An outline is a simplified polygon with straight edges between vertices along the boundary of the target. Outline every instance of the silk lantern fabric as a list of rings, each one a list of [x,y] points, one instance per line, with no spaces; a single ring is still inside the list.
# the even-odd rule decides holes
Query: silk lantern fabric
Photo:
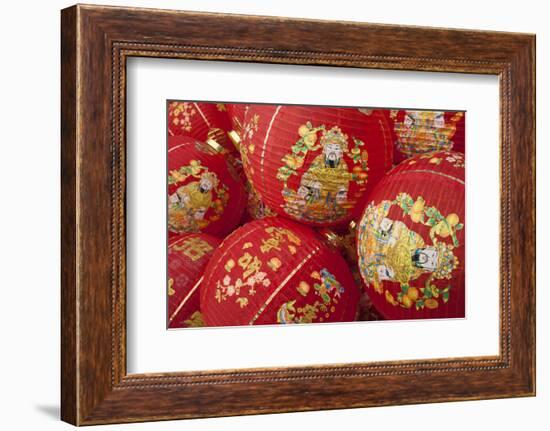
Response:
[[[394,142],[394,162],[398,163],[409,157],[435,151],[446,151],[465,152],[465,112],[428,111],[414,110],[386,110],[393,124],[392,130]]]
[[[357,246],[357,226],[355,222],[351,222],[347,227],[338,232],[330,228],[321,228],[317,230],[327,244],[339,251],[346,261],[356,284],[361,293],[360,296],[358,310],[356,320],[361,321],[384,320],[373,305],[361,276],[358,265]]]
[[[335,322],[354,321],[358,305],[359,292],[345,261],[336,250],[326,245],[312,229],[289,220],[276,217],[270,217],[250,222],[239,228],[226,238],[214,253],[206,268],[201,288],[201,304],[204,321],[209,326],[220,326]]]
[[[465,317],[465,205],[464,154],[453,152],[436,152],[417,156],[405,160],[386,175],[369,196],[369,203],[365,209],[358,228],[358,264],[371,301],[382,316],[387,319],[412,319]]]
[[[180,233],[203,232],[218,236],[224,236],[237,226],[241,218],[247,201],[245,189],[239,176],[234,167],[223,152],[217,151],[218,147],[214,147],[186,136],[169,137],[170,146],[168,153],[168,228],[172,235]]]
[[[180,101],[171,101],[168,105],[168,132],[169,136],[186,136],[194,138],[200,141],[205,142],[212,139],[228,151],[233,153],[237,151],[226,133],[231,130],[231,124],[226,105],[222,103],[192,102]]]
[[[202,316],[200,312],[200,298],[199,285],[202,280],[202,275],[206,265],[217,246],[222,242],[219,238],[203,233],[182,234],[169,242],[168,253],[168,328],[177,328],[203,326]]]
[[[231,129],[233,130],[240,136],[242,132],[244,121],[245,114],[248,109],[249,104],[235,103],[226,104],[227,111],[231,125]]]
[[[264,204],[280,215],[312,226],[332,226],[344,223],[352,218],[356,207],[361,207],[365,197],[370,189],[392,165],[392,142],[388,120],[383,111],[349,108],[268,105],[250,105],[245,115],[240,148],[244,169],[255,191]]]

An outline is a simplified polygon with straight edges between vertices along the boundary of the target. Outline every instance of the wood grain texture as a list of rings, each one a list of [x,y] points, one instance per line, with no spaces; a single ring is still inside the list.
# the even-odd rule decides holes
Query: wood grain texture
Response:
[[[533,35],[322,21],[93,6],[75,6],[62,12],[62,419],[76,425],[326,409],[534,395],[535,388],[535,182],[534,101],[535,39]],[[500,354],[495,357],[446,358],[429,360],[280,368],[126,375],[125,337],[125,152],[126,59],[135,56],[293,64],[493,74],[500,76],[501,94],[501,308]]]
[[[61,338],[61,416],[72,423],[77,421],[78,398],[76,377],[78,373],[77,358],[77,334],[76,265],[76,169],[75,165],[76,145],[76,64],[77,60],[76,43],[76,8],[71,8],[62,15],[61,38],[61,138],[62,142],[61,153],[61,253],[62,257],[61,276],[62,289],[61,294],[62,331]]]

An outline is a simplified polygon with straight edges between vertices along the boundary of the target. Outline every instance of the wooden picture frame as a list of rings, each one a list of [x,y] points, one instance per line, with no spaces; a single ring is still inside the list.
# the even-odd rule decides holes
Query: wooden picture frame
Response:
[[[264,17],[79,5],[62,10],[61,42],[62,172],[62,321],[61,418],[76,425],[238,415],[526,396],[535,395],[535,35]],[[499,75],[500,83],[501,216],[500,221],[500,355],[492,357],[468,357],[357,364],[128,375],[126,371],[125,270],[125,135],[126,59],[133,56],[330,66],[402,70],[454,72]]]

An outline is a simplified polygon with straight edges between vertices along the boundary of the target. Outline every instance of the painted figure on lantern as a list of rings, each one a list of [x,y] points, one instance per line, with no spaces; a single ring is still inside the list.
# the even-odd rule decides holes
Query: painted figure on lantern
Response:
[[[344,159],[344,155],[348,153],[348,138],[336,125],[327,131],[324,127],[314,128],[307,126],[302,126],[299,131],[306,146],[309,151],[318,149],[322,150],[321,154],[315,157],[307,170],[303,173],[296,191],[287,186],[282,190],[285,201],[284,209],[288,214],[308,220],[315,221],[335,220],[344,216],[349,207],[348,196],[350,181],[354,180],[354,175],[349,170],[348,165]],[[304,159],[294,155],[285,157],[284,161],[299,168],[303,165]],[[316,144],[317,134],[322,129],[322,134],[319,144]]]
[[[408,289],[412,282],[424,274],[430,274],[424,286],[430,286],[431,281],[435,279],[451,279],[452,272],[459,266],[458,258],[453,254],[454,245],[443,242],[437,236],[444,237],[451,236],[456,238],[454,230],[463,228],[455,218],[455,214],[437,223],[430,231],[431,244],[427,244],[421,236],[401,221],[392,219],[388,217],[389,210],[394,203],[386,200],[377,205],[370,204],[365,213],[367,223],[360,235],[361,258],[360,267],[366,282],[374,287],[378,293],[383,293],[382,281],[386,281],[399,283],[404,289]],[[408,213],[413,221],[421,222],[415,211],[415,203],[411,207]],[[448,231],[442,232],[437,226],[445,222]],[[416,200],[423,205],[424,201],[420,198]]]
[[[463,117],[463,112],[458,112],[446,120],[444,112],[434,111],[405,111],[404,117],[401,121],[396,119],[394,129],[397,136],[397,140],[396,144],[397,148],[404,156],[409,157],[419,153],[425,153],[433,151],[445,150],[449,150],[453,149],[453,143],[452,139],[455,135],[457,122]]]
[[[219,181],[215,173],[209,172],[203,172],[197,181],[193,181],[179,187],[169,198],[169,223],[171,228],[176,231],[185,232],[194,232],[200,230],[208,225],[209,221],[206,217],[206,213],[211,207],[215,207],[220,210],[218,203],[213,197],[213,191],[218,187]]]

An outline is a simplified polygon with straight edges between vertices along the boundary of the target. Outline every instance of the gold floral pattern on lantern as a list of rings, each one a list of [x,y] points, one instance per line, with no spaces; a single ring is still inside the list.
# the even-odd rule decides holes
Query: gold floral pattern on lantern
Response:
[[[169,171],[168,184],[177,184],[186,181],[190,178],[197,179],[178,187],[174,193],[169,196],[168,211],[168,223],[170,230],[180,233],[189,232],[197,232],[209,225],[210,222],[219,220],[229,199],[228,188],[219,182],[217,175],[201,164],[200,160],[191,160],[189,165],[183,166],[176,170]],[[206,215],[211,208],[213,210],[212,214]]]
[[[193,103],[183,102],[171,102],[168,108],[169,116],[172,120],[173,126],[179,128],[184,132],[190,132],[192,129],[192,118],[197,112],[195,108]]]
[[[348,136],[337,126],[328,129],[325,124],[314,127],[310,121],[298,128],[299,139],[291,148],[291,153],[286,154],[282,159],[284,165],[278,169],[277,179],[284,182],[282,193],[285,203],[283,208],[286,213],[298,219],[317,222],[335,221],[344,217],[357,201],[348,195],[349,187],[352,181],[361,185],[366,183],[368,175],[368,154],[364,147],[364,142],[356,138],[351,139],[351,149]],[[300,174],[299,170],[303,167],[305,159],[310,152],[319,152],[305,172],[301,174],[298,186],[295,190],[289,184],[289,179]],[[344,156],[350,160],[353,167],[348,166]]]
[[[385,296],[387,302],[395,306],[410,308],[414,306],[417,310],[438,308],[440,302],[448,302],[452,285],[451,283],[442,288],[435,285],[432,281],[444,279],[450,280],[453,272],[459,265],[458,259],[453,251],[460,246],[456,233],[465,227],[455,212],[444,217],[437,208],[428,205],[421,195],[414,199],[408,193],[399,193],[394,201],[385,200],[376,205],[372,202],[366,209],[362,219],[359,237],[359,266],[367,286],[372,286],[376,292]],[[402,221],[388,218],[389,210],[396,205],[415,224],[419,224],[429,227],[430,244],[425,243],[424,239]],[[395,296],[388,290],[384,289],[384,280],[400,283],[400,292]],[[415,286],[413,282],[425,273],[429,274],[423,286]],[[441,241],[445,238],[450,238],[451,244]]]
[[[223,279],[217,281],[215,293],[215,298],[217,302],[227,301],[230,298],[235,298],[235,302],[242,308],[246,307],[249,302],[249,297],[254,296],[258,288],[268,288],[272,283],[269,277],[268,270],[275,274],[281,267],[282,263],[280,259],[274,256],[266,261],[267,269],[263,269],[263,260],[247,251],[243,251],[242,255],[236,261],[231,258],[226,261],[224,267],[226,274]],[[285,228],[273,226],[264,228],[263,233],[266,235],[261,239],[260,256],[268,254],[274,250],[280,251],[283,247],[287,247],[289,251],[294,250],[301,245],[301,240],[290,230]],[[242,247],[243,250],[248,250],[250,247]]]

